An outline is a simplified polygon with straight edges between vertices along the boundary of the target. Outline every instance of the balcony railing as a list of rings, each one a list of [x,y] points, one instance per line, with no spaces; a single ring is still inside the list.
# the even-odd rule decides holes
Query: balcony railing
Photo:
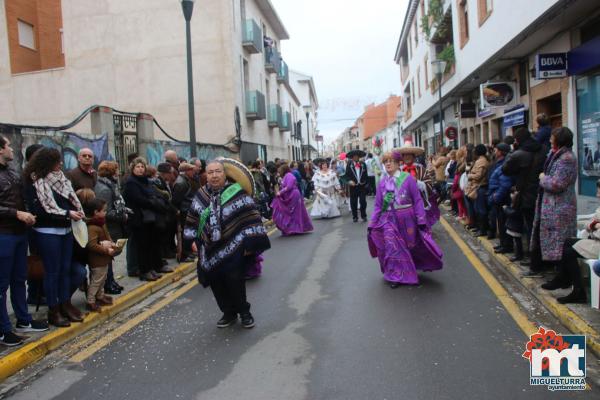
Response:
[[[281,124],[279,127],[282,132],[290,131],[291,129],[291,117],[290,112],[283,112],[282,115]]]
[[[278,71],[277,80],[280,83],[289,83],[289,72],[288,65],[282,60],[281,59],[280,66],[280,67]]]
[[[249,52],[254,54],[259,53],[263,50],[263,39],[262,32],[258,24],[252,19],[244,20],[244,25],[242,43],[243,47]]]
[[[266,109],[265,96],[259,91],[246,91],[246,118],[253,120],[261,120],[266,118]]]
[[[269,127],[279,127],[281,126],[282,116],[282,109],[280,105],[270,105],[269,108],[268,119],[268,123]]]
[[[272,47],[265,47],[265,68],[268,72],[277,73],[279,72],[281,60],[281,56],[276,48]]]

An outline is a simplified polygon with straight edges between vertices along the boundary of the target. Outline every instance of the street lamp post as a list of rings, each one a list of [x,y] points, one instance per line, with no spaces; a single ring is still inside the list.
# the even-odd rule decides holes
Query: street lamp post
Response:
[[[442,97],[442,93],[441,88],[443,75],[446,68],[447,63],[442,60],[436,60],[431,62],[433,71],[436,76],[438,83],[439,102],[440,130],[440,134],[443,141],[443,112]],[[436,143],[435,132],[434,134],[433,151],[436,152]]]
[[[308,111],[306,112],[307,128],[307,145],[308,159],[311,159],[310,139],[310,126],[309,119],[310,115]]]
[[[185,20],[186,20],[186,36],[187,58],[188,93],[188,104],[189,124],[190,146],[190,154],[192,158],[197,156],[196,142],[195,123],[194,103],[193,84],[192,56],[191,39],[191,29],[190,22],[192,17],[194,2],[196,0],[181,0],[181,4]]]

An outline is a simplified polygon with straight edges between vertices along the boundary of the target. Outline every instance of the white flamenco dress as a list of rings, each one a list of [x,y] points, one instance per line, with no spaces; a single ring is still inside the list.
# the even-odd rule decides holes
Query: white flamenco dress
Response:
[[[320,171],[315,172],[312,180],[314,184],[315,192],[315,200],[311,212],[311,217],[320,218],[331,218],[340,216],[340,211],[338,205],[338,198],[337,191],[340,190],[340,184],[337,175],[334,171],[329,170],[328,172],[324,173]]]

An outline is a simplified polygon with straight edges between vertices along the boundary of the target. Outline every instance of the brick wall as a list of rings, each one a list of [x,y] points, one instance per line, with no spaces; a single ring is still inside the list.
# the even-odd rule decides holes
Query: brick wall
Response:
[[[62,15],[61,0],[5,0],[6,20],[9,44],[11,69],[13,74],[63,67],[65,66],[65,60],[62,51],[61,39]],[[35,50],[19,45],[18,20],[28,23],[34,27]]]

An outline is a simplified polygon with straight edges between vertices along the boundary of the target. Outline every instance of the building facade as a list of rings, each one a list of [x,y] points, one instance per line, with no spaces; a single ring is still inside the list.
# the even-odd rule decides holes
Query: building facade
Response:
[[[0,43],[0,122],[39,125],[59,125],[72,120],[90,105],[103,105],[114,109],[151,114],[171,136],[182,141],[189,140],[188,123],[185,22],[179,2],[152,0],[5,0],[0,14]],[[290,84],[289,69],[279,49],[281,41],[290,38],[270,0],[208,0],[196,5],[191,22],[196,126],[196,136],[199,143],[231,146],[243,159],[288,157],[293,124],[292,115],[301,105]],[[155,136],[162,138],[161,133],[155,130]]]
[[[515,0],[498,1],[488,0],[410,0],[395,56],[400,71],[405,109],[402,129],[415,143],[423,145],[430,153],[443,145],[489,143],[512,133],[517,128],[523,126],[536,131],[535,117],[541,113],[548,115],[553,126],[569,126],[577,136],[580,170],[579,189],[581,194],[593,195],[592,186],[600,174],[600,150],[596,162],[593,156],[600,145],[599,95],[597,86],[600,63],[600,9],[597,2],[581,0],[534,0],[526,2]],[[540,60],[553,55],[560,55],[549,60],[557,63],[568,59],[561,71],[544,75],[545,66]],[[448,64],[442,76],[433,75],[432,61],[443,60]],[[438,78],[441,78],[441,101],[439,94]]]

